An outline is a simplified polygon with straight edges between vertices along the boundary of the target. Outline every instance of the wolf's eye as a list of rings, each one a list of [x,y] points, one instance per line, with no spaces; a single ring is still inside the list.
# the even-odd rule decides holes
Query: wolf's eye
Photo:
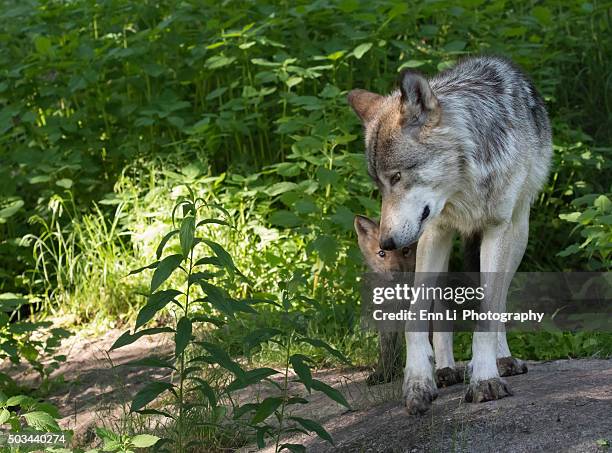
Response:
[[[411,254],[412,250],[408,247],[406,247],[402,249],[402,253],[404,257],[407,257]]]
[[[383,250],[379,250],[378,252],[378,256],[382,258],[384,258],[386,256],[386,252]]]
[[[401,174],[402,173],[398,172],[391,177],[390,182],[391,185],[395,185],[401,178]]]

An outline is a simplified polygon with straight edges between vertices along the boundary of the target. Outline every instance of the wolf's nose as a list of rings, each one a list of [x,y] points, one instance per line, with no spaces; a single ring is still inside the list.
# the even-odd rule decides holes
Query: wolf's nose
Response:
[[[387,251],[391,250],[395,250],[397,248],[393,238],[392,237],[388,237],[380,240],[379,245],[382,250],[387,250]]]

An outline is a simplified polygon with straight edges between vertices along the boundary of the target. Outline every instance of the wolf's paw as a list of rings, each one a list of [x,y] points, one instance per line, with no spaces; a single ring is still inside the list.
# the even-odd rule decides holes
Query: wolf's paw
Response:
[[[387,371],[376,370],[369,375],[366,379],[366,386],[373,386],[377,385],[391,382],[401,377],[402,373],[402,369],[397,369],[393,370],[385,370]]]
[[[404,401],[407,412],[411,415],[420,415],[425,413],[431,406],[433,400],[437,398],[438,392],[433,381],[404,381]]]
[[[468,402],[478,403],[500,399],[505,397],[513,395],[512,391],[506,382],[500,378],[492,378],[482,381],[476,382],[472,382],[469,384],[465,399]]]
[[[510,357],[497,358],[497,365],[500,376],[504,377],[516,375],[523,374],[527,373],[528,369],[526,363],[519,359]]]
[[[439,388],[451,386],[464,381],[464,367],[444,367],[446,368],[437,369],[435,372],[435,378],[438,389]]]

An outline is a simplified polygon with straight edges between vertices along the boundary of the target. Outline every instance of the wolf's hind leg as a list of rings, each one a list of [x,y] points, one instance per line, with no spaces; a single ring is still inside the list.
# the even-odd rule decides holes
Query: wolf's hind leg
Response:
[[[433,341],[435,360],[435,379],[438,387],[447,387],[458,383],[463,382],[463,378],[464,370],[457,367],[453,355],[453,332],[446,332],[434,330],[433,335]],[[434,321],[434,328],[437,326]]]
[[[402,356],[403,348],[400,333],[396,332],[379,332],[379,356],[376,368],[366,379],[366,384],[369,386],[390,382],[398,378],[402,373]]]
[[[481,308],[482,312],[500,313],[506,311],[506,299],[509,285],[523,255],[526,246],[528,234],[529,202],[523,202],[516,206],[511,221],[506,223],[488,228],[484,233],[481,248],[481,283],[485,289],[485,296]],[[473,340],[472,377],[466,396],[466,400],[472,402],[482,402],[502,398],[512,394],[510,388],[501,377],[497,365],[498,334],[502,331],[498,322],[479,322]]]
[[[507,342],[505,326],[501,324],[498,334],[497,361],[497,366],[501,377],[504,377],[528,373],[528,368],[525,362],[512,356]]]

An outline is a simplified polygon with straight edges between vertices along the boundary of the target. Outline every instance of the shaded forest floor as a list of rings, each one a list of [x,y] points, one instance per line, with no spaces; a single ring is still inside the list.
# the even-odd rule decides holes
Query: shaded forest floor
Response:
[[[529,374],[506,378],[516,394],[512,397],[481,404],[465,404],[462,398],[466,388],[462,385],[442,389],[430,412],[422,417],[408,417],[401,406],[401,382],[368,388],[365,384],[366,370],[330,370],[317,373],[317,377],[342,391],[355,409],[349,412],[317,392],[310,397],[311,402],[298,410],[300,415],[318,419],[333,436],[335,447],[314,438],[303,436],[289,441],[303,444],[312,452],[340,451],[345,452],[440,452],[559,451],[593,452],[606,450],[612,441],[612,360],[582,359],[545,362],[529,362]],[[64,376],[55,381],[48,400],[58,406],[63,417],[59,422],[63,428],[74,430],[76,443],[89,444],[94,440],[94,426],[122,426],[122,414],[128,411],[130,398],[151,379],[165,378],[163,372],[147,368],[120,366],[148,355],[171,355],[171,345],[162,337],[146,337],[137,342],[108,354],[108,350],[120,333],[114,330],[95,340],[75,336],[64,342],[61,353],[67,354],[67,360],[53,376]],[[8,372],[18,381],[26,385],[36,385],[36,376],[29,369],[11,367]],[[246,394],[240,399],[247,399],[254,396]]]

